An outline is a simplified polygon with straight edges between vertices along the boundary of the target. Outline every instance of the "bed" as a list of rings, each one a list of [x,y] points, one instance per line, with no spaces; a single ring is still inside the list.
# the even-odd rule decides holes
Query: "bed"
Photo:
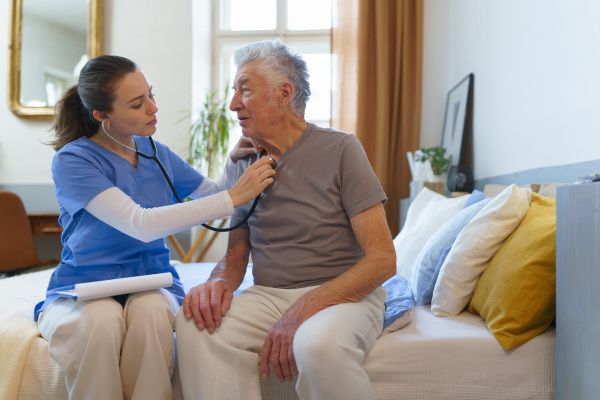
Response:
[[[426,189],[411,203],[402,231],[394,240],[397,253],[398,277],[406,280],[415,293],[415,303],[403,317],[403,323],[398,329],[381,336],[366,359],[364,367],[371,379],[378,399],[555,399],[555,357],[554,296],[554,283],[549,276],[537,283],[545,287],[532,289],[509,285],[512,292],[519,294],[519,300],[530,302],[545,298],[544,322],[536,321],[535,330],[528,325],[527,338],[519,337],[518,344],[503,337],[506,333],[493,324],[494,307],[501,307],[506,304],[488,304],[503,295],[493,282],[506,278],[490,267],[504,263],[511,252],[520,251],[521,247],[514,248],[517,234],[526,235],[531,232],[523,228],[533,199],[552,198],[554,188],[542,185],[505,185],[489,187],[481,192],[481,199],[475,203],[473,194],[455,198],[447,198]],[[48,355],[47,342],[40,337],[32,318],[32,311],[35,304],[42,299],[52,269],[0,280],[0,400],[67,399],[63,373]],[[215,263],[176,264],[186,289],[206,279]],[[452,262],[470,266],[473,276],[463,284],[472,288],[467,303],[458,289],[436,287],[441,280],[454,281],[465,275],[465,271],[451,271],[446,265]],[[264,399],[297,399],[292,383],[281,383],[272,378],[261,382]],[[172,378],[174,399],[182,399],[177,367]],[[517,197],[522,203],[524,197],[529,205],[514,213],[515,203],[507,200]],[[513,285],[531,279],[519,278],[528,272],[526,265],[512,272],[519,277]],[[451,225],[454,233],[452,238],[440,234],[441,229]],[[479,210],[466,217],[464,210],[481,202]],[[243,287],[252,284],[251,268],[244,279]],[[524,294],[532,291],[545,294],[533,300]],[[473,290],[482,300],[480,305],[472,304]],[[548,260],[544,266],[551,276],[553,266]],[[503,215],[510,220],[497,221],[498,215]],[[489,220],[481,221],[484,210]],[[440,253],[446,261],[440,262]]]

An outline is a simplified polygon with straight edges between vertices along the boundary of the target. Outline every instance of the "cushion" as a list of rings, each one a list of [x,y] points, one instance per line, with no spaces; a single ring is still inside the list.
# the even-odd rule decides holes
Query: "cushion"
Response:
[[[473,204],[477,203],[488,198],[484,193],[478,190],[474,190],[468,197],[468,198],[463,208],[466,208]]]
[[[559,186],[563,186],[568,184],[564,183],[543,183],[545,184],[541,184],[538,193],[543,196],[548,197],[556,198],[556,188]]]
[[[485,184],[483,189],[483,193],[489,197],[494,197],[498,194],[502,192],[509,185],[495,184]],[[529,184],[518,185],[522,188],[531,189],[532,192],[537,193],[539,192],[541,186],[540,184],[533,183]]]
[[[410,322],[412,318],[413,296],[405,279],[398,276],[394,276],[383,284],[382,287],[387,290],[385,305],[385,315],[382,335],[398,330]]]
[[[488,328],[505,350],[510,350],[531,339],[546,329],[554,319],[556,294],[555,288],[556,276],[556,203],[555,199],[533,193],[530,208],[521,223],[499,250],[481,276],[477,284],[472,298],[468,307],[469,311],[480,314],[484,319]]]
[[[408,209],[405,223],[403,228],[394,240],[397,258],[397,274],[405,279],[408,279],[411,267],[419,252],[431,235],[449,219],[460,211],[463,207],[467,200],[468,196],[462,196],[455,198],[448,198],[427,188],[423,188],[415,198]]]
[[[491,200],[482,194],[483,197],[475,195],[480,201],[470,205],[459,212],[449,220],[433,234],[418,255],[411,269],[409,282],[409,286],[413,293],[415,302],[420,305],[430,304],[432,299],[433,291],[439,272],[457,236],[462,230],[483,207]]]
[[[485,268],[507,238],[516,228],[529,208],[529,203],[531,196],[531,190],[511,185],[487,203],[458,235],[440,270],[438,278],[434,287],[431,310],[437,316],[450,316],[457,315],[468,305],[478,279]]]

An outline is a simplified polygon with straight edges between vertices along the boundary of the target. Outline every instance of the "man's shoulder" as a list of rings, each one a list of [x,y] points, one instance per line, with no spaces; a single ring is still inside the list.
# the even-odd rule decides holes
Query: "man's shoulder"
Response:
[[[337,130],[333,128],[325,127],[321,127],[317,125],[309,123],[309,127],[308,131],[310,134],[310,139],[315,140],[338,142],[340,143],[349,140],[353,140],[355,137],[355,135]]]

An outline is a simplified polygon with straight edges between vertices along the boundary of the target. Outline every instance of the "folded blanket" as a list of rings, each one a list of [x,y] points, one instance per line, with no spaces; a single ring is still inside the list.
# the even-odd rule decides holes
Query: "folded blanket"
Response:
[[[413,298],[412,292],[408,285],[407,281],[403,278],[399,276],[395,276],[382,284],[383,288],[387,290],[387,294],[385,302],[386,308],[382,335],[393,332],[403,327],[410,322],[412,318]]]
[[[27,318],[21,315],[15,314],[1,314],[0,320],[0,400],[12,400],[17,398],[20,385],[22,372],[26,361],[29,348],[33,340],[40,335],[37,325],[32,318]]]
[[[43,300],[50,276],[53,270],[49,269],[8,278],[0,279],[0,400],[16,400],[19,391],[23,369],[27,358],[30,346],[35,338],[41,336],[36,323],[33,320],[33,309],[36,303]]]

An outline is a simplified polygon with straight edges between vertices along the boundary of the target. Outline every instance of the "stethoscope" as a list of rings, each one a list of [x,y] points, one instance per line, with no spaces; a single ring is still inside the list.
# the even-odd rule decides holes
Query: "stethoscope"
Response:
[[[101,124],[102,129],[109,138],[120,145],[132,151],[137,155],[150,160],[154,160],[159,167],[178,202],[183,203],[174,186],[174,185],[162,163],[157,156],[157,148],[153,139],[150,135],[148,138],[154,153],[151,155],[146,154],[121,143],[115,139],[108,133],[104,127],[104,122],[109,117],[105,117]],[[236,229],[245,224],[254,211],[262,194],[256,195],[256,197],[250,209],[244,218],[239,223],[232,227],[224,228],[216,228],[207,224],[200,224],[204,227],[215,232],[228,232]],[[272,163],[272,167],[275,168],[275,160],[271,157],[269,157]]]

